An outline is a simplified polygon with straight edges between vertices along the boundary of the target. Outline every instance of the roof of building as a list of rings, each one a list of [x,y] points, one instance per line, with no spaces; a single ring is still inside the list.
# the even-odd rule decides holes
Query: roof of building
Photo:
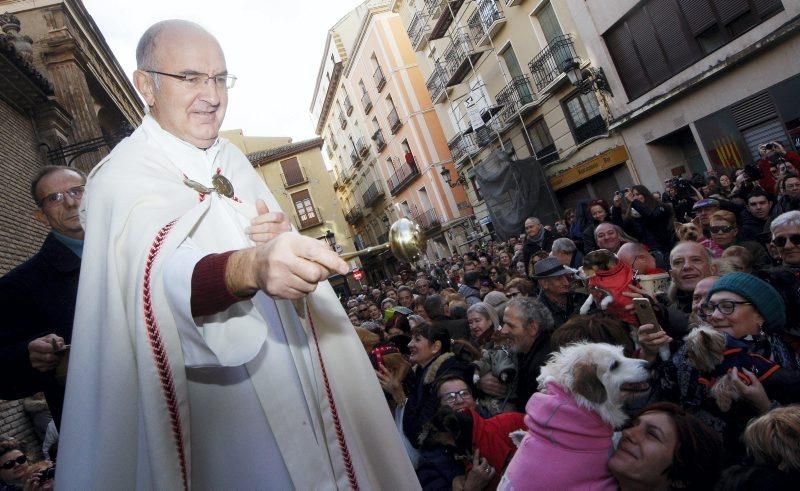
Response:
[[[53,95],[53,88],[51,84],[44,75],[35,68],[33,64],[23,58],[17,51],[14,46],[13,39],[5,34],[0,33],[0,53],[3,55],[13,64],[32,82],[46,95]]]
[[[316,147],[321,148],[323,142],[322,138],[317,137],[312,139],[297,142],[281,146],[258,152],[251,153],[247,155],[248,158],[254,166],[258,166],[266,164]]]

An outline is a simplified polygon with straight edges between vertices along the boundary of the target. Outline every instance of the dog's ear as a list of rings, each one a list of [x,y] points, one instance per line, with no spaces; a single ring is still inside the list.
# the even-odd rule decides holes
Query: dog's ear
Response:
[[[674,227],[675,235],[679,237],[680,235],[681,230],[683,226],[683,224],[679,222],[675,221],[674,223]]]
[[[606,389],[597,375],[597,367],[595,363],[580,362],[573,365],[573,375],[574,383],[573,388],[574,392],[582,396],[589,401],[596,404],[600,404],[606,401],[607,397]]]

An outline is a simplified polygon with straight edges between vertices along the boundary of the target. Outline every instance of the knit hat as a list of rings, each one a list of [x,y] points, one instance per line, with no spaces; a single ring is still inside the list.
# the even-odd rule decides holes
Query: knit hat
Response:
[[[706,199],[701,199],[695,202],[692,209],[695,211],[703,208],[712,207],[720,207],[720,203],[717,199],[709,198],[704,198]]]
[[[780,294],[773,286],[757,277],[750,274],[739,272],[725,274],[712,285],[707,295],[706,301],[716,292],[725,291],[736,293],[752,303],[754,307],[764,319],[764,330],[775,332],[782,329],[786,322],[785,304]]]
[[[495,311],[498,317],[502,318],[505,307],[509,299],[504,293],[496,291],[492,291],[487,293],[483,300],[483,302],[491,306]]]

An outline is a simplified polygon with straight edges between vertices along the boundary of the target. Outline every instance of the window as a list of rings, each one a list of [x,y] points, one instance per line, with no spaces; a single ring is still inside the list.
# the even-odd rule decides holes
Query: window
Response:
[[[534,155],[540,164],[545,164],[557,160],[559,156],[548,128],[543,118],[540,118],[535,121],[526,127],[526,140],[528,144],[530,152]]]
[[[308,190],[304,190],[292,194],[291,197],[294,204],[296,213],[300,223],[299,229],[302,229],[317,225],[321,222],[316,209],[314,207]]]
[[[483,201],[483,197],[477,180],[475,176],[473,176],[469,178],[478,201]]]
[[[307,180],[303,173],[297,157],[291,157],[291,158],[281,161],[282,175],[285,187],[291,187],[308,181]]]
[[[577,145],[592,137],[605,133],[607,130],[605,122],[600,112],[596,97],[593,92],[586,94],[577,94],[566,100],[564,103],[572,131]]]
[[[779,0],[644,0],[618,23],[603,35],[629,98],[634,99],[647,92],[708,54],[726,44],[784,8]]]

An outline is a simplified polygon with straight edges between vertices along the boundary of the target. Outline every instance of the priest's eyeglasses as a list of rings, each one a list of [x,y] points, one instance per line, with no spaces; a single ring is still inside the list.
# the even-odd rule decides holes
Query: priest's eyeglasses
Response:
[[[77,200],[81,199],[84,193],[84,185],[74,187],[62,192],[58,192],[50,194],[41,199],[38,204],[41,208],[50,205],[56,205],[62,203],[68,195],[72,200]]]
[[[210,76],[203,73],[195,72],[187,72],[179,74],[175,74],[151,70],[143,70],[149,73],[161,75],[177,79],[183,83],[188,87],[193,88],[199,88],[207,83],[208,81],[212,79],[217,89],[226,90],[233,88],[238,77],[229,74],[221,75],[216,75]]]
[[[705,315],[710,316],[714,314],[715,310],[719,310],[722,315],[731,315],[734,311],[737,305],[751,305],[751,302],[742,301],[722,300],[716,304],[709,302],[706,303],[701,306],[701,310]]]
[[[448,392],[439,397],[446,403],[450,403],[454,402],[458,398],[464,400],[471,399],[472,395],[469,389],[461,389],[463,390],[452,392]]]

